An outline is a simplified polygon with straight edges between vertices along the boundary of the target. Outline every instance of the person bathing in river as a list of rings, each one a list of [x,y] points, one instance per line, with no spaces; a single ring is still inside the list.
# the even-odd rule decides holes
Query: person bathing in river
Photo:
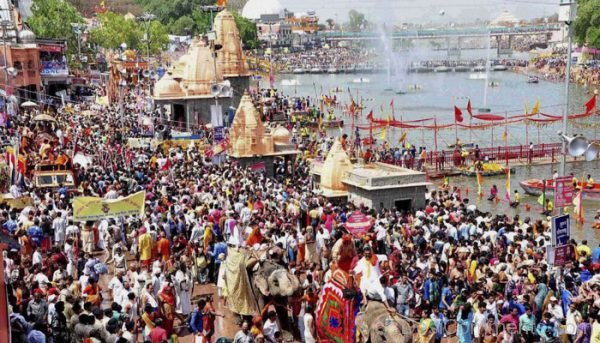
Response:
[[[494,184],[490,189],[490,194],[488,198],[489,201],[492,201],[496,199],[497,198],[498,190],[496,185]]]

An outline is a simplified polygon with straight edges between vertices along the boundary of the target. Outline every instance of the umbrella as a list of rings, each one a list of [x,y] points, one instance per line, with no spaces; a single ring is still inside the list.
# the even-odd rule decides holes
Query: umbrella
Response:
[[[33,118],[33,121],[47,121],[56,122],[56,119],[53,117],[49,115],[45,114],[39,114]]]
[[[350,215],[347,220],[344,226],[352,235],[358,238],[362,238],[368,231],[373,225],[373,221],[359,210],[357,210]]]
[[[27,101],[23,103],[22,102],[21,107],[26,108],[37,107],[39,106],[35,103],[31,101]]]
[[[73,158],[73,163],[74,163],[78,164],[84,168],[92,164],[92,159],[89,157],[85,155],[78,153]]]

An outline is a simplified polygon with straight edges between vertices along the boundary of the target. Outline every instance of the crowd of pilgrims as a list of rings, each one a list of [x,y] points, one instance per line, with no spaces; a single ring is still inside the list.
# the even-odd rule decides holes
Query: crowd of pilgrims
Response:
[[[407,211],[368,208],[359,203],[331,203],[313,190],[306,156],[317,153],[325,156],[334,139],[315,137],[298,147],[302,150],[292,167],[279,162],[277,179],[243,168],[228,158],[221,158],[219,165],[204,156],[198,148],[134,148],[126,146],[127,137],[136,137],[145,130],[135,105],[121,113],[116,106],[100,107],[88,103],[58,109],[54,123],[31,122],[32,113],[22,113],[12,117],[2,132],[4,141],[19,137],[21,154],[27,156],[29,169],[38,163],[52,162],[73,168],[78,183],[75,188],[40,189],[33,186],[27,174],[9,191],[33,198],[33,205],[20,210],[0,204],[0,221],[5,239],[12,243],[3,253],[12,342],[146,342],[161,343],[192,334],[211,342],[222,335],[214,330],[216,318],[223,315],[223,267],[229,249],[240,246],[258,248],[267,246],[283,252],[278,262],[300,277],[302,288],[289,302],[296,340],[316,342],[315,313],[321,287],[331,279],[333,269],[342,268],[361,280],[356,284],[367,301],[381,301],[390,309],[415,320],[419,338],[440,341],[451,338],[460,342],[553,342],[564,339],[577,343],[600,342],[600,287],[595,276],[600,264],[600,248],[585,241],[570,240],[570,260],[562,269],[547,264],[547,247],[551,245],[550,218],[532,213],[533,218],[481,211],[452,186],[428,192],[426,207]],[[82,195],[114,199],[145,190],[145,215],[86,222],[73,222],[72,198]],[[283,336],[277,313],[268,308],[261,315],[242,322],[233,342],[282,342]],[[343,225],[355,209],[371,216],[374,224],[367,235],[354,238]],[[196,284],[216,284],[216,293],[192,300]],[[93,162],[84,168],[70,160],[75,151],[93,157]],[[125,97],[128,104],[137,101],[137,97]],[[35,140],[41,133],[50,138]],[[97,115],[83,114],[90,109]]]

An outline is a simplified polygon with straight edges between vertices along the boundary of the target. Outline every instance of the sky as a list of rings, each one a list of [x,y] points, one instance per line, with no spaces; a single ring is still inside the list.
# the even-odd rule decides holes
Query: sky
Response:
[[[453,22],[472,22],[478,19],[485,21],[494,19],[504,10],[508,10],[519,19],[529,19],[549,16],[558,12],[559,0],[359,0],[279,0],[283,7],[293,12],[304,12],[308,10],[315,10],[322,23],[329,18],[343,22],[347,21],[349,9],[354,9],[366,14],[368,20],[390,24],[397,24],[402,22],[447,24]],[[444,15],[439,14],[443,11]]]

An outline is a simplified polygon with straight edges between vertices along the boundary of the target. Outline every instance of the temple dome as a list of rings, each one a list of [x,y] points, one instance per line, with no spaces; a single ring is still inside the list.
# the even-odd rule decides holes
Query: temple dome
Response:
[[[260,19],[260,16],[264,14],[279,14],[283,8],[278,0],[249,0],[244,7],[242,11],[242,16],[248,19],[252,20],[256,20]]]
[[[271,132],[272,136],[275,143],[286,144],[290,143],[291,133],[285,127],[281,126],[276,126]]]
[[[22,30],[18,32],[18,39],[19,43],[24,44],[35,43],[36,38],[34,33],[31,30],[24,28]]]
[[[352,171],[353,167],[351,162],[345,150],[344,150],[340,141],[336,140],[330,150],[321,168],[320,187],[328,190],[339,191],[347,191],[347,186],[343,184],[342,180],[346,172]]]
[[[168,72],[155,84],[154,89],[154,97],[157,99],[170,98],[179,96],[184,95],[181,88],[180,83],[173,79],[172,74]]]
[[[254,105],[250,96],[246,92],[242,97],[230,129],[231,155],[235,157],[241,157],[248,156],[269,154],[274,152],[273,137],[265,133],[265,128],[259,114]]]
[[[222,45],[222,49],[217,53],[217,63],[224,77],[249,76],[250,74],[249,70],[242,47],[241,37],[233,16],[226,8],[216,16],[214,22],[217,40],[217,44]]]
[[[223,80],[222,76],[218,69],[216,71],[214,65],[214,60],[211,49],[207,46],[203,40],[197,40],[192,43],[186,65],[183,71],[183,85],[186,90],[187,96],[198,97],[212,97],[211,92],[211,87],[213,84],[222,82]]]

